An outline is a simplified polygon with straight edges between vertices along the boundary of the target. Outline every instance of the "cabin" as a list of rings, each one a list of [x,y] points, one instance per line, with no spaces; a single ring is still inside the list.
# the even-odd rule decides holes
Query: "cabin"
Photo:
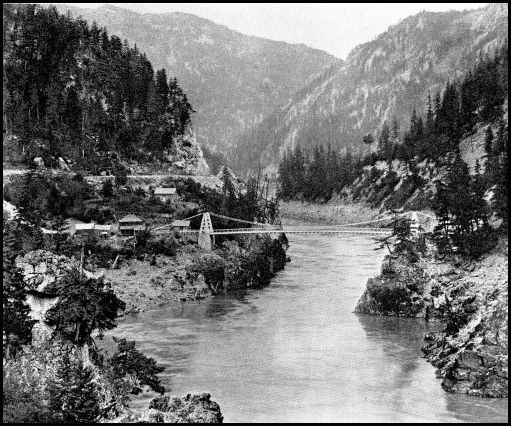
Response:
[[[171,188],[157,187],[154,191],[154,196],[159,198],[162,202],[165,202],[170,200],[172,202],[176,201],[179,199],[179,195],[176,188]]]
[[[74,234],[75,236],[82,235],[92,235],[94,232],[95,224],[96,223],[93,222],[89,223],[75,223],[74,226]]]
[[[172,223],[172,228],[177,231],[181,232],[181,231],[190,229],[190,221],[188,220],[174,220]]]
[[[105,238],[109,237],[112,233],[112,224],[108,224],[102,225],[96,224],[94,230],[96,235],[101,236],[99,237]]]
[[[129,214],[118,221],[119,231],[121,235],[135,235],[138,233],[146,231],[147,227],[145,222],[140,218],[133,214]]]

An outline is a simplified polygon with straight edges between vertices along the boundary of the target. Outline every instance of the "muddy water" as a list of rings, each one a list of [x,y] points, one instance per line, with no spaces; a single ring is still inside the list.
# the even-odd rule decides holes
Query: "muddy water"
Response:
[[[122,320],[113,334],[134,339],[142,350],[168,368],[161,375],[164,385],[175,395],[207,391],[219,403],[226,422],[289,422],[293,421],[328,422],[374,421],[385,422],[491,422],[507,420],[507,400],[489,400],[445,393],[434,375],[434,368],[421,357],[420,347],[423,334],[434,327],[418,320],[354,315],[353,309],[365,286],[366,279],[379,273],[383,253],[374,250],[375,244],[369,236],[289,235],[291,261],[267,288],[209,300],[165,307]],[[144,394],[131,404],[135,407],[146,407],[154,395]]]

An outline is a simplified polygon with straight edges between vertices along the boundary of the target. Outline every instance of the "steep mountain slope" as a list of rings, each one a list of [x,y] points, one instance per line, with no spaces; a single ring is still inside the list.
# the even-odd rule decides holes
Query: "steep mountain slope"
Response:
[[[507,39],[508,9],[506,4],[491,4],[485,8],[469,11],[454,11],[443,13],[424,12],[405,19],[372,41],[356,47],[350,54],[344,64],[336,64],[301,90],[283,107],[278,109],[256,127],[241,137],[232,156],[235,160],[238,169],[248,169],[259,163],[264,166],[274,165],[284,150],[299,145],[309,147],[319,143],[342,147],[354,146],[358,149],[362,149],[361,139],[364,134],[377,131],[385,120],[390,121],[395,115],[403,128],[407,123],[414,107],[421,113],[424,109],[429,90],[433,96],[448,79],[464,74],[477,60],[480,55],[493,51]]]
[[[152,66],[144,54],[124,43],[115,35],[110,37],[96,27],[90,27],[83,21],[74,20],[58,13],[55,8],[46,8],[33,4],[10,4],[3,7],[4,38],[3,85],[3,163],[14,166],[37,164],[67,169],[71,167],[94,174],[106,172],[149,172],[200,173],[208,172],[191,126],[190,116],[192,111],[185,94],[173,79],[168,82],[163,72],[157,72],[155,78]]]
[[[74,16],[80,15],[90,23],[94,20],[101,26],[105,26],[109,32],[129,41],[145,52],[155,68],[165,68],[169,76],[176,76],[196,111],[193,120],[198,142],[214,149],[222,151],[233,145],[241,132],[245,131],[261,121],[268,113],[285,104],[289,97],[303,86],[326,66],[340,60],[322,51],[313,49],[301,44],[297,45],[248,36],[196,16],[184,13],[142,14],[106,5],[95,9],[72,8],[61,4],[58,9],[65,12],[69,9]]]

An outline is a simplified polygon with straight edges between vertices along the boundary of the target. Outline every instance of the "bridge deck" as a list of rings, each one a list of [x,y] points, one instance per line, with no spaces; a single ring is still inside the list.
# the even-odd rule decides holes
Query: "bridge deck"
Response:
[[[323,234],[332,233],[355,234],[377,234],[386,235],[392,232],[390,229],[380,228],[362,228],[346,227],[342,228],[316,227],[285,227],[283,228],[272,228],[260,229],[248,228],[226,229],[220,229],[210,233],[210,235],[221,235],[244,234],[255,234],[284,233],[288,234],[295,233],[310,233]],[[200,230],[184,230],[183,233],[197,234]]]

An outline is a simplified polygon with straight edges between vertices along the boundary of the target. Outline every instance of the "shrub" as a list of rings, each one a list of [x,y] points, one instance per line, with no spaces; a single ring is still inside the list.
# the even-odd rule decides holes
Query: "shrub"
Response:
[[[99,387],[94,380],[93,370],[89,367],[84,367],[79,360],[75,360],[71,361],[69,355],[65,354],[62,358],[61,362],[56,372],[55,380],[50,383],[48,387],[49,399],[49,407],[55,414],[56,420],[58,419],[66,423],[73,422],[94,422],[98,420],[101,412],[100,407],[100,402]]]
[[[149,254],[161,254],[172,257],[176,255],[179,244],[174,235],[165,235],[163,236],[158,236],[149,238],[145,243],[145,252]]]
[[[224,259],[216,254],[205,254],[199,258],[193,266],[187,268],[188,272],[199,273],[204,275],[206,283],[213,294],[217,294],[222,290],[225,276],[226,263]]]
[[[39,385],[40,378],[38,373],[23,367],[14,360],[4,364],[3,373],[3,423],[48,423],[54,421],[52,412],[43,404],[44,396]]]
[[[492,250],[497,245],[498,239],[498,235],[497,231],[493,230],[489,225],[485,224],[484,226],[475,231],[465,234],[455,234],[451,237],[455,246],[459,247],[460,251],[467,257],[475,259]]]
[[[154,359],[146,356],[136,349],[134,341],[128,341],[124,338],[120,339],[114,337],[114,341],[116,342],[118,347],[116,353],[107,361],[113,373],[114,382],[121,380],[127,375],[131,375],[137,379],[140,385],[148,385],[152,390],[161,394],[165,393],[165,388],[161,384],[160,380],[156,375],[164,371],[165,367],[157,365]]]
[[[385,314],[393,313],[397,314],[401,311],[405,311],[411,307],[411,300],[408,291],[402,287],[396,287],[392,288],[382,286],[374,288],[370,292],[370,294],[373,299],[374,308]]]

